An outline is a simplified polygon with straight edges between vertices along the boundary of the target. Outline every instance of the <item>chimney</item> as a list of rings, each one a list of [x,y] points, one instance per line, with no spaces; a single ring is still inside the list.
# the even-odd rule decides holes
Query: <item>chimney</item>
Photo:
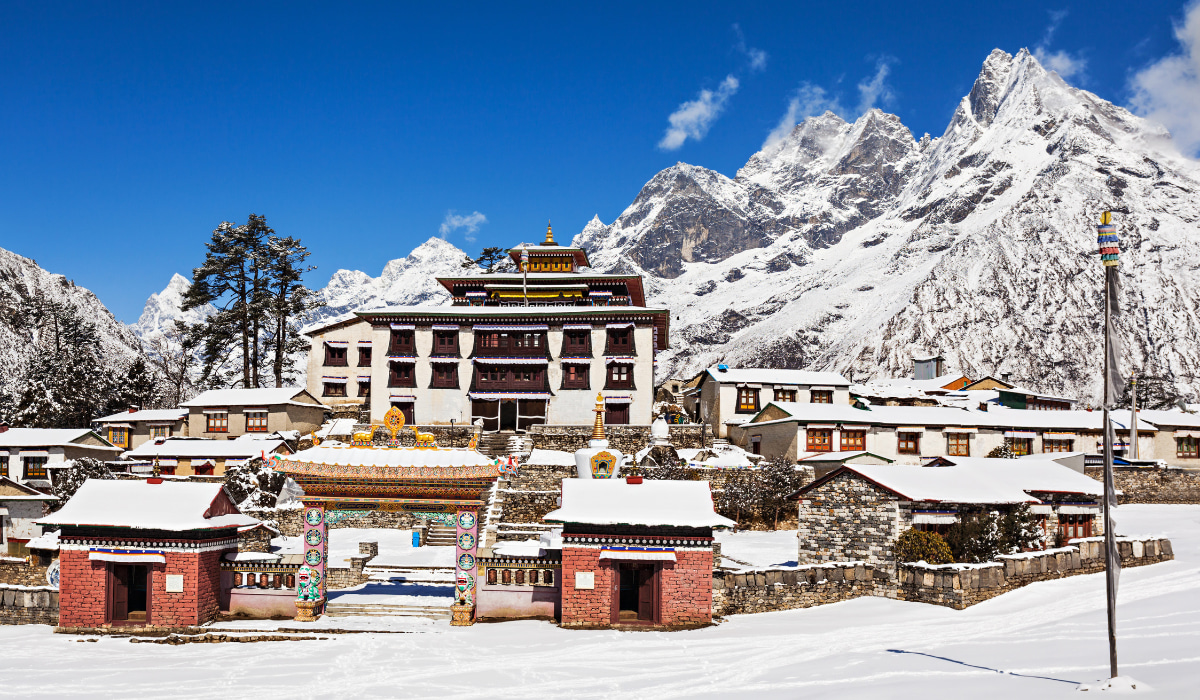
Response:
[[[0,423],[0,434],[7,432],[9,429],[9,427],[7,423]]]
[[[140,407],[136,405],[130,405],[128,408],[128,413],[135,413],[139,411]]]
[[[727,365],[722,363],[717,365],[717,370],[720,372],[727,372],[728,368],[728,366]]]
[[[626,479],[627,484],[633,485],[642,484],[643,482],[643,476],[627,476]]]
[[[1006,383],[1011,384],[1011,378],[1012,372],[1001,372],[1001,380]]]

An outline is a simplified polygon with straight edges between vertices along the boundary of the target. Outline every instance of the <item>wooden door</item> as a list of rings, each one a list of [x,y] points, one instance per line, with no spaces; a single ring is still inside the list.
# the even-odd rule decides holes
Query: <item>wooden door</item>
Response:
[[[657,605],[657,582],[656,567],[649,565],[638,570],[639,580],[638,603],[638,620],[652,622],[656,619]]]
[[[111,565],[110,581],[111,599],[110,620],[128,620],[128,605],[130,574],[130,567],[126,565]]]

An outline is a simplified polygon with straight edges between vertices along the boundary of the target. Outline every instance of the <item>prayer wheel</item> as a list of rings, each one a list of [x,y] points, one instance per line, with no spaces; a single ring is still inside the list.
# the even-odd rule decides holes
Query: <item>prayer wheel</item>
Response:
[[[233,575],[233,584],[235,587],[239,587],[243,585],[243,574],[240,572],[235,572]]]
[[[296,587],[295,574],[287,574],[285,578],[285,587],[291,589]]]
[[[272,587],[276,589],[281,589],[283,582],[283,574],[277,573],[272,576]]]

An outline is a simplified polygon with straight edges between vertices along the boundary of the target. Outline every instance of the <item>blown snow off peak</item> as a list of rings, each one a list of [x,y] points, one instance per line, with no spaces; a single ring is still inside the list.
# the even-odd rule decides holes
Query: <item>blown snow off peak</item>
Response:
[[[976,377],[1006,371],[1040,389],[1094,400],[1098,394],[1100,273],[1093,227],[1104,209],[1114,210],[1123,244],[1124,313],[1119,322],[1133,368],[1174,377],[1185,394],[1197,395],[1200,349],[1193,340],[1200,329],[1200,240],[1192,234],[1200,217],[1200,167],[1174,150],[1164,129],[1062,80],[1023,49],[1014,56],[998,49],[988,56],[970,94],[963,97],[942,137],[915,139],[898,117],[871,109],[851,124],[828,112],[799,123],[784,141],[752,156],[734,178],[683,163],[656,174],[615,223],[591,222],[575,239],[598,269],[645,273],[651,304],[672,309],[672,348],[659,358],[662,375],[688,376],[715,362],[838,370],[857,380],[910,374],[912,354],[941,350],[952,367]]]

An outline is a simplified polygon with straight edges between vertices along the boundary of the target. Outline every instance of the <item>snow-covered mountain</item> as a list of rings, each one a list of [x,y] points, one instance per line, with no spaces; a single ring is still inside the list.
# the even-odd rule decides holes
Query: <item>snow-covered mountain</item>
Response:
[[[33,351],[31,344],[31,330],[28,326],[28,310],[30,305],[39,302],[55,302],[73,307],[81,316],[95,324],[100,340],[102,353],[113,367],[124,368],[141,354],[141,345],[130,327],[118,321],[91,291],[75,284],[62,275],[45,271],[33,260],[0,248],[0,396],[9,395],[18,379],[24,372]]]
[[[806,119],[778,144],[753,156],[734,178],[682,162],[657,174],[612,225],[593,220],[575,239],[598,269],[645,273],[651,304],[672,309],[671,347],[659,360],[664,374],[689,375],[714,362],[837,370],[861,379],[910,375],[912,355],[940,350],[955,369],[978,375],[1009,371],[1022,382],[1092,400],[1099,392],[1101,274],[1093,228],[1102,210],[1112,209],[1122,240],[1123,305],[1119,327],[1134,367],[1173,375],[1193,396],[1200,385],[1200,235],[1200,164],[1177,154],[1163,129],[1091,93],[1071,87],[1023,49],[1015,57],[997,49],[987,58],[970,94],[963,98],[942,137],[915,139],[898,117],[872,109],[851,124],[831,113]]]
[[[165,288],[160,292],[152,295],[148,298],[141,315],[136,323],[130,327],[148,348],[154,348],[158,340],[179,321],[189,324],[199,323],[217,311],[211,305],[182,312],[183,295],[191,288],[191,281],[176,272]]]

